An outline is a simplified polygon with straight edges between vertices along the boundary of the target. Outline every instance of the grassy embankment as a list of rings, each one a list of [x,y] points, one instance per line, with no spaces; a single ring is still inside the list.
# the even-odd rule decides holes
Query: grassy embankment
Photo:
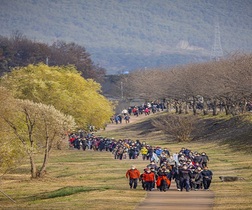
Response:
[[[46,178],[38,180],[30,180],[29,175],[29,166],[28,162],[9,174],[4,176],[4,178],[1,182],[1,190],[6,193],[16,201],[16,203],[12,202],[2,194],[0,194],[0,208],[3,209],[106,209],[134,209],[136,205],[144,199],[146,194],[140,188],[136,190],[129,190],[128,182],[125,178],[125,172],[133,162],[141,171],[148,163],[141,160],[114,160],[113,155],[108,152],[79,151],[66,149],[61,151],[55,151],[51,154],[51,158],[47,170],[47,174]],[[138,139],[156,146],[168,147],[172,153],[179,151],[181,147],[186,147],[194,151],[196,150],[200,152],[205,151],[210,158],[209,168],[214,172],[213,182],[211,188],[215,194],[215,204],[214,209],[251,209],[252,203],[252,156],[251,152],[245,154],[237,148],[231,148],[226,144],[222,144],[218,141],[202,141],[187,143],[173,143],[159,132],[155,131],[147,133],[145,131],[147,127],[138,126],[132,124],[130,129],[125,127],[120,130],[100,133],[101,135],[118,139],[121,138],[130,138],[134,140]],[[219,175],[237,175],[244,178],[245,180],[234,182],[220,182]]]

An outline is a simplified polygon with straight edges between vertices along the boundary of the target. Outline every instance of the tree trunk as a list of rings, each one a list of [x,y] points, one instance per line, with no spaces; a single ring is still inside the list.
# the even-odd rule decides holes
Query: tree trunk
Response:
[[[183,106],[181,105],[183,105],[181,101],[179,104],[179,109],[178,113],[181,114],[183,113]]]
[[[189,110],[188,112],[189,108],[188,102],[186,102],[185,107],[185,114],[189,114]]]
[[[203,106],[203,115],[207,115],[208,113],[208,106],[206,101],[204,99]]]
[[[224,106],[225,111],[226,115],[229,115],[231,110],[231,105],[229,101],[227,100],[226,99]]]
[[[213,116],[216,116],[217,114],[217,102],[214,98],[213,105]]]
[[[193,114],[196,115],[197,114],[196,107],[196,99],[197,98],[193,97],[193,102],[192,106],[193,110]]]
[[[166,104],[167,113],[168,112],[170,111],[170,105],[168,101]]]
[[[176,109],[175,113],[179,113],[178,102],[175,102],[175,111]]]
[[[46,168],[48,161],[49,154],[48,149],[45,149],[44,158],[42,166],[38,173],[38,177],[43,177],[46,173]]]
[[[247,105],[248,103],[246,99],[244,99],[242,106],[242,111],[240,112],[245,113],[246,111]]]
[[[31,178],[37,178],[37,170],[34,160],[33,153],[31,152],[29,156],[30,160],[31,168]]]
[[[39,171],[38,175],[39,177],[43,177],[46,173],[46,168],[48,161],[50,148],[49,141],[49,137],[47,127],[46,125],[46,142],[44,154],[44,158],[42,166],[40,170]]]

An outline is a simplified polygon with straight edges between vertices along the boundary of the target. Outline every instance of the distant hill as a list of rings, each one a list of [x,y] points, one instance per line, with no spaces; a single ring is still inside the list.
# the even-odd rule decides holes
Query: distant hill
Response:
[[[0,35],[10,36],[13,31],[18,30],[29,38],[50,44],[57,40],[63,40],[67,42],[74,42],[84,46],[91,55],[93,61],[107,69],[108,74],[114,74],[125,71],[130,71],[139,68],[166,67],[191,62],[200,62],[210,59],[211,51],[213,47],[215,38],[215,26],[218,21],[220,28],[221,43],[224,55],[234,52],[252,52],[252,0],[170,0],[55,0],[0,0]]]

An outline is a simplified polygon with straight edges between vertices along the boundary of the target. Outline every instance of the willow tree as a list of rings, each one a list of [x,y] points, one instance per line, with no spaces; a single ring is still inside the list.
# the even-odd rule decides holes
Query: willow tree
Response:
[[[28,156],[30,161],[31,171],[31,177],[34,178],[39,177],[43,177],[45,173],[50,151],[57,146],[64,136],[68,130],[75,129],[75,123],[73,118],[62,113],[54,108],[54,107],[39,103],[35,103],[29,100],[13,99],[2,97],[4,103],[1,103],[1,112],[0,118],[4,126],[9,128],[9,134],[11,134],[14,138],[11,140],[17,144],[12,147],[17,148],[20,144],[23,151],[25,151]],[[42,153],[44,157],[43,158],[42,164],[39,168],[36,163],[35,158],[38,153]],[[1,129],[1,133],[3,132]]]
[[[52,67],[42,64],[36,65],[29,65],[26,67],[16,68],[1,78],[1,84],[13,92],[14,96],[20,99],[27,99],[35,102],[54,106],[57,109],[64,113],[74,117],[78,127],[85,129],[92,125],[98,128],[102,128],[109,120],[113,113],[113,109],[112,105],[101,93],[101,86],[91,79],[85,80],[73,65],[57,67],[59,66]]]

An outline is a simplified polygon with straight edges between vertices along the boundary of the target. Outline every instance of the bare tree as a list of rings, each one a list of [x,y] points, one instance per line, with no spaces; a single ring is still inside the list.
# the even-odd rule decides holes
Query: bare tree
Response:
[[[66,65],[70,64],[75,65],[77,70],[81,73],[84,78],[89,79],[87,78],[92,78],[97,81],[101,81],[103,78],[106,72],[104,68],[97,66],[99,65],[94,65],[93,61],[91,59],[90,54],[86,51],[85,47],[79,45],[73,42],[71,43],[67,43],[63,41],[57,41],[51,46],[50,47],[51,52],[49,56],[50,57],[49,64],[50,66],[57,65]]]
[[[151,69],[149,70],[138,70],[131,73],[125,78],[127,78],[127,82],[125,87],[125,91],[128,93],[128,97],[131,98],[141,98],[146,100],[147,101],[154,100],[162,97],[163,96],[162,91],[162,86],[161,84],[163,72],[162,70],[155,69]]]
[[[237,114],[245,111],[248,103],[251,99],[252,91],[251,85],[252,81],[252,72],[251,68],[252,64],[252,55],[234,55],[219,61],[212,61],[204,63],[190,64],[167,69],[161,69],[141,70],[131,73],[126,77],[127,81],[127,87],[125,87],[129,97],[140,97],[146,100],[165,99],[169,102],[169,106],[173,106],[177,113],[189,113],[189,106],[192,110],[194,115],[200,112],[206,115],[210,109],[215,116],[220,111],[225,110],[226,114]]]
[[[194,125],[196,121],[196,117],[194,116],[184,115],[180,115],[168,114],[164,116],[164,117],[156,119],[153,119],[152,124],[152,125],[161,130],[167,135],[171,135],[174,139],[179,141],[180,142],[190,141],[193,139],[192,138],[191,134],[194,128]]]

